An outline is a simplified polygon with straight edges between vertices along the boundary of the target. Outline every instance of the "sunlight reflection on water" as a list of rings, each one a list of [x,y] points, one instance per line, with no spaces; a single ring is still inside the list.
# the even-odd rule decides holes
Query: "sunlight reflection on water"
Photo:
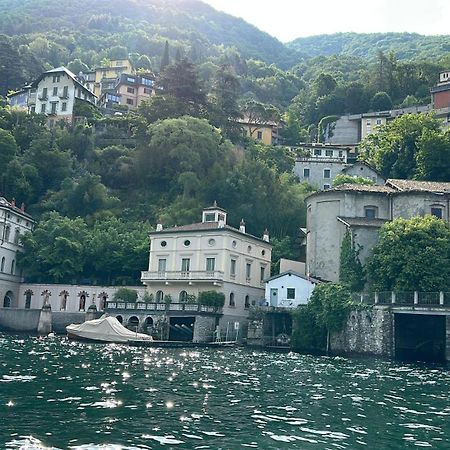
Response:
[[[304,356],[296,354],[277,354],[239,349],[205,349],[193,351],[170,349],[140,349],[117,345],[97,345],[69,342],[64,338],[42,339],[0,333],[0,448],[8,450],[124,450],[166,448],[201,449],[231,449],[243,447],[267,449],[354,448],[362,446],[373,449],[399,449],[425,446],[438,449],[450,449],[450,401],[448,395],[450,372],[444,367],[394,363],[386,361]]]

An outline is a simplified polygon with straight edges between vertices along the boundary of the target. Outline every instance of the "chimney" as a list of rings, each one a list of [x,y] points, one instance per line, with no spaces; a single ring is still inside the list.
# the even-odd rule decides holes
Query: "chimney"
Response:
[[[244,219],[241,219],[239,230],[240,232],[245,234],[246,232]]]
[[[264,231],[262,239],[267,242],[269,242],[269,233],[267,229],[267,227]]]
[[[20,209],[22,211],[20,212],[25,212],[25,205],[22,201]]]
[[[14,207],[16,206],[15,199],[16,198],[12,198],[11,202],[11,206]]]
[[[163,227],[162,223],[157,223],[156,227],[156,231],[159,232],[163,230]]]

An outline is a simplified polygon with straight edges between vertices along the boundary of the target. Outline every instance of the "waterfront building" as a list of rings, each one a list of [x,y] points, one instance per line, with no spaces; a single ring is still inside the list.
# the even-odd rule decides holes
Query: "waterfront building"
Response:
[[[354,244],[361,249],[359,256],[363,264],[378,240],[379,229],[385,223],[400,217],[408,219],[429,214],[450,222],[450,183],[392,179],[388,179],[384,186],[374,186],[347,184],[314,193],[307,197],[307,265],[306,270],[310,275],[323,280],[338,281],[341,244],[346,231],[350,231]]]
[[[297,306],[307,304],[311,296],[315,286],[319,281],[315,279],[293,271],[292,270],[288,270],[265,280],[266,285],[265,290],[265,306],[287,308],[296,308]]]
[[[250,307],[258,304],[264,296],[264,281],[270,274],[271,248],[267,231],[261,239],[246,232],[245,224],[242,220],[239,229],[227,224],[227,212],[216,205],[203,209],[201,222],[183,226],[177,226],[164,229],[160,223],[151,235],[151,240],[148,271],[142,272],[141,280],[147,286],[147,290],[157,302],[162,302],[169,297],[174,302],[182,303],[198,296],[200,292],[213,290],[225,294],[225,301],[222,320],[239,322],[247,318]]]
[[[21,271],[17,266],[17,255],[22,249],[22,245],[20,241],[20,236],[33,229],[34,221],[32,217],[25,212],[23,204],[20,208],[16,206],[14,199],[10,202],[3,197],[0,197],[0,307],[5,308],[19,307],[19,290],[22,279],[22,275]],[[24,304],[24,307],[30,307],[29,304]]]

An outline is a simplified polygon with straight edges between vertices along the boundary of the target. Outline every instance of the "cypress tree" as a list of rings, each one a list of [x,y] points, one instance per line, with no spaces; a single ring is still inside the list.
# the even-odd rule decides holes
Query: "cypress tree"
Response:
[[[161,72],[163,71],[165,67],[166,67],[170,64],[169,49],[169,44],[167,40],[165,42],[165,46],[163,55],[161,60],[161,64],[160,68]]]

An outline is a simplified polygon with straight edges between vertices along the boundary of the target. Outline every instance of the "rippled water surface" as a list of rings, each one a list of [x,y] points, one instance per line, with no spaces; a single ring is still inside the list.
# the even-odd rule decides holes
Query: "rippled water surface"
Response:
[[[447,368],[404,364],[382,361],[288,355],[238,349],[203,349],[195,350],[130,348],[125,346],[72,343],[61,337],[41,339],[0,333],[0,449],[71,449],[120,450],[169,448],[192,449],[233,449],[244,448],[277,449],[339,449],[344,448],[397,449],[423,447],[450,449],[450,373]]]

